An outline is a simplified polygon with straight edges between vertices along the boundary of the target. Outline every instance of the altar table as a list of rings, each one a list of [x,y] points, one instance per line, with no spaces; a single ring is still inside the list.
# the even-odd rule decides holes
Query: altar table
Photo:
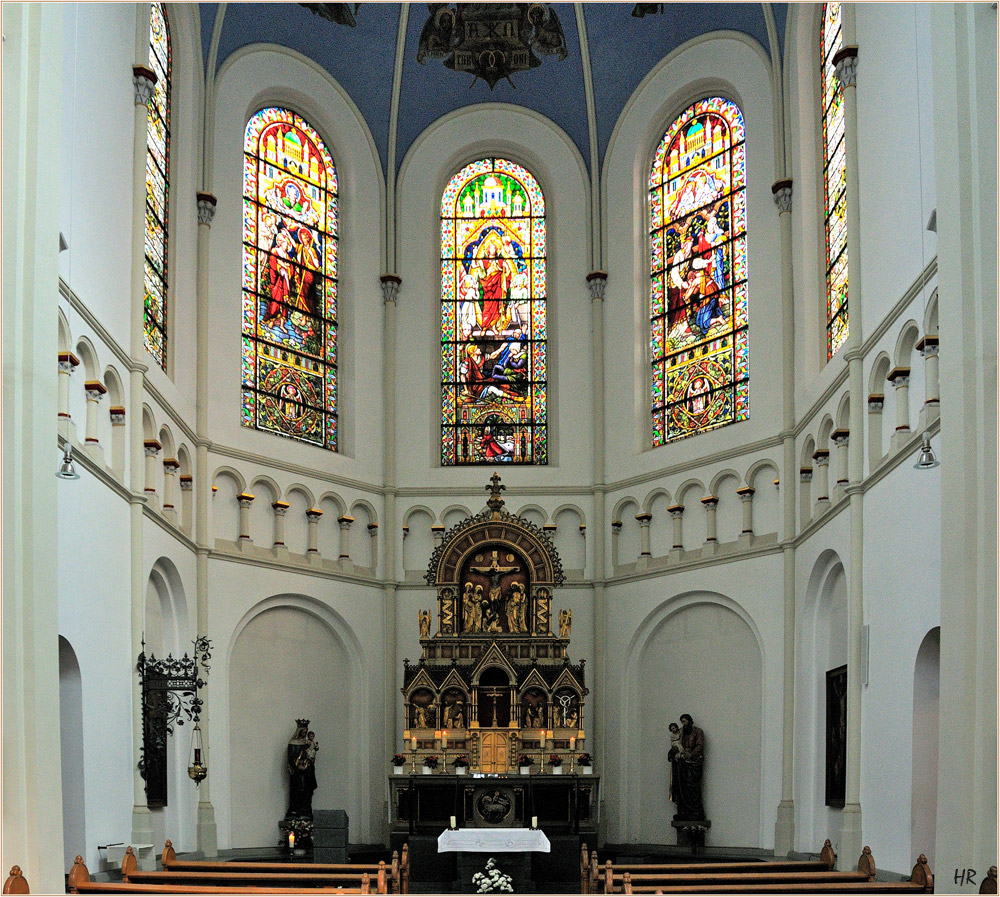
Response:
[[[444,830],[438,838],[438,852],[473,852],[486,853],[509,852],[550,852],[550,843],[543,831],[537,829],[517,828],[466,828],[468,829]]]

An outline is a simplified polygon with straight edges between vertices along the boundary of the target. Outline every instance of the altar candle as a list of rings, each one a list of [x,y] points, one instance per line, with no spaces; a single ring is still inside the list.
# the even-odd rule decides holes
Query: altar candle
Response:
[[[570,736],[570,751],[574,751],[575,749],[576,737],[574,736]]]
[[[531,828],[533,829],[537,829],[538,823],[538,818],[537,816],[533,816],[531,820]]]
[[[546,739],[546,731],[547,730],[543,729],[541,731],[540,738],[543,746],[544,746]]]
[[[417,746],[417,738],[416,736],[412,736],[411,740],[412,750],[416,752]]]
[[[441,734],[442,748],[446,748],[447,746],[448,734],[447,730],[442,730]]]
[[[456,817],[451,815],[450,820],[450,827],[451,829],[455,829],[457,828],[456,821]]]
[[[288,843],[289,849],[294,849],[295,837],[294,832],[290,832],[288,836]]]

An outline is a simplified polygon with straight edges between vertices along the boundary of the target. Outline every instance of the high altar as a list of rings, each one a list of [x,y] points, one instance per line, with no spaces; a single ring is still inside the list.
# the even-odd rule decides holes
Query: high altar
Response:
[[[499,475],[492,475],[488,509],[459,523],[446,533],[431,557],[426,579],[437,592],[437,631],[431,634],[431,610],[419,611],[421,656],[416,665],[404,660],[404,775],[391,777],[393,827],[446,823],[455,815],[458,825],[497,826],[526,825],[532,816],[570,832],[593,823],[591,807],[595,802],[597,778],[578,762],[586,747],[584,663],[572,664],[568,653],[572,624],[571,610],[560,609],[553,634],[553,590],[565,581],[560,559],[547,534],[527,520],[505,511]],[[427,757],[439,759],[430,779],[420,777]],[[460,756],[468,759],[465,779],[455,771],[454,760]],[[549,761],[553,753],[562,759],[557,773]],[[530,759],[530,775],[521,774],[525,758]]]

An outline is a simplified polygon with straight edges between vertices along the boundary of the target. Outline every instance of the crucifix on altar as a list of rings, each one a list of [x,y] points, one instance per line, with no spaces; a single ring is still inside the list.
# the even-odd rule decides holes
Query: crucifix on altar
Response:
[[[489,566],[469,567],[470,571],[482,574],[489,578],[490,584],[488,598],[483,601],[482,612],[482,630],[489,632],[503,632],[501,623],[506,618],[506,598],[503,597],[501,589],[501,577],[505,574],[519,572],[520,566],[499,566],[498,551],[494,549],[491,554],[491,561]]]
[[[482,690],[485,694],[487,696],[491,698],[492,714],[492,719],[491,726],[494,728],[498,727],[497,705],[499,697],[503,694],[502,689],[495,687]]]

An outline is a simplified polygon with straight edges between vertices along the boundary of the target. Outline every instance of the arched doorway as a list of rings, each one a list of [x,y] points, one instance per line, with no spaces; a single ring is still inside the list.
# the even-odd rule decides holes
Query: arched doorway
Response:
[[[935,848],[939,746],[940,627],[935,627],[926,634],[917,652],[914,673],[912,732],[911,842],[911,853],[924,853],[933,861]]]
[[[509,760],[509,734],[506,730],[510,723],[511,715],[511,684],[507,673],[499,668],[490,668],[483,671],[478,683],[478,703],[480,730],[480,767],[483,773],[503,773],[508,770]]]
[[[76,854],[83,852],[86,844],[85,819],[85,794],[82,692],[82,677],[76,655],[71,645],[63,636],[59,636],[58,642],[62,787],[64,868],[68,869],[72,867]]]

